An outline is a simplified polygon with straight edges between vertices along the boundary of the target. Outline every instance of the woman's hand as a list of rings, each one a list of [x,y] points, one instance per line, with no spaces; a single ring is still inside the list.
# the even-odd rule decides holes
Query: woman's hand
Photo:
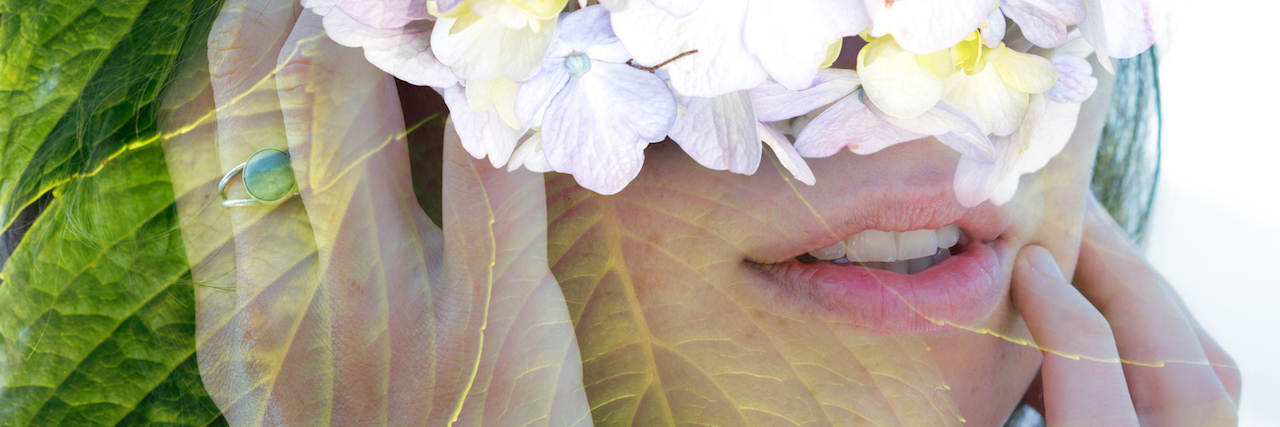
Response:
[[[1085,223],[1082,247],[1073,288],[1046,249],[1033,246],[1021,251],[1014,272],[1013,299],[1045,357],[1041,370],[1043,409],[1049,425],[1093,425],[1198,426],[1235,425],[1241,379],[1233,361],[1198,324],[1173,289],[1144,259],[1126,235],[1093,197]]]
[[[420,209],[412,188],[404,121],[394,79],[366,62],[360,49],[341,47],[325,37],[321,17],[289,1],[227,0],[208,41],[208,70],[203,87],[175,101],[166,148],[193,274],[197,287],[197,336],[199,365],[206,388],[232,425],[444,425],[448,423],[508,425],[589,425],[591,421],[583,386],[579,350],[561,291],[547,267],[545,196],[541,174],[502,171],[466,155],[450,125],[445,137],[443,231]],[[301,195],[278,205],[220,208],[214,187],[223,173],[265,147],[288,151]],[[183,84],[200,84],[199,65],[189,64]],[[238,178],[231,183],[230,198],[246,197]]]

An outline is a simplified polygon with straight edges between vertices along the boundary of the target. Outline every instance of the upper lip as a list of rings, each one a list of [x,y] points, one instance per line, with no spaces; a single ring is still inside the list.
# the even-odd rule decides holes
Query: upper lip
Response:
[[[903,231],[940,228],[952,224],[958,225],[969,238],[979,241],[994,241],[1007,227],[1010,218],[1002,207],[985,204],[972,208],[965,208],[958,203],[947,181],[947,187],[939,189],[935,186],[918,186],[905,189],[899,188],[892,191],[874,191],[845,199],[835,205],[812,209],[819,221],[805,221],[795,226],[794,233],[767,239],[755,246],[746,248],[746,261],[761,264],[770,264],[792,260],[799,255],[833,245],[864,230]]]

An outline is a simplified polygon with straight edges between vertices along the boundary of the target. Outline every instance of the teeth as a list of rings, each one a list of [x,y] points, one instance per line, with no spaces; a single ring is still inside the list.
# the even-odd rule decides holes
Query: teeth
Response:
[[[847,258],[852,261],[863,262],[869,261],[884,262],[896,260],[896,252],[895,233],[877,230],[866,230],[845,240],[848,248]]]
[[[892,232],[876,230],[866,230],[843,241],[822,249],[807,253],[813,258],[806,262],[811,262],[815,259],[845,265],[863,266],[869,268],[890,271],[902,274],[914,274],[941,263],[951,256],[950,247],[967,244],[968,238],[956,225],[949,225],[936,230],[917,230],[902,232]]]
[[[937,248],[949,248],[957,244],[961,235],[959,227],[956,225],[949,225],[939,229],[936,232]]]
[[[902,232],[892,232],[876,230],[866,230],[846,239],[847,251],[843,255],[853,262],[888,262],[934,256],[938,249],[946,249],[968,241],[957,225],[949,225],[936,230],[917,230]],[[821,258],[817,253],[833,249],[827,248],[811,253],[815,258]]]
[[[924,257],[929,257],[936,253],[937,249],[936,231],[932,230],[914,230],[911,231],[895,233],[896,249],[896,258],[899,260],[907,260]]]
[[[845,257],[845,251],[843,242],[837,242],[837,243],[829,247],[810,252],[808,254],[820,260],[836,260]]]

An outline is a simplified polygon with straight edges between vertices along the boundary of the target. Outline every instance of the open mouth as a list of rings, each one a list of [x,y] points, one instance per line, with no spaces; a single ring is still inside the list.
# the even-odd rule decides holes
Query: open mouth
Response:
[[[900,334],[928,333],[946,330],[952,325],[965,325],[980,320],[993,310],[1004,291],[1000,254],[1008,252],[1001,240],[989,235],[990,240],[979,240],[956,223],[935,228],[895,231],[865,229],[832,245],[805,253],[782,262],[754,265],[768,280],[786,293],[816,306],[858,328],[881,333]],[[988,230],[979,235],[993,234]]]
[[[802,263],[827,263],[844,266],[858,266],[904,274],[916,274],[941,263],[951,256],[957,253],[958,249],[968,243],[968,236],[956,225],[949,225],[938,229],[927,229],[899,232],[875,230],[866,230],[828,247],[800,255],[794,258]]]

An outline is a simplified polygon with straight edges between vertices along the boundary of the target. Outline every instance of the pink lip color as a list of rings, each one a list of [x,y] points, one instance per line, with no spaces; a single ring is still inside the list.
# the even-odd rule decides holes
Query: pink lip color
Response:
[[[850,322],[854,327],[876,333],[899,335],[932,333],[952,328],[948,324],[969,325],[985,317],[1000,301],[1004,292],[998,250],[999,240],[984,242],[972,241],[941,263],[915,274],[907,275],[853,265],[841,265],[825,262],[807,263],[792,261],[760,266],[764,276],[798,299],[824,308],[840,319]]]

